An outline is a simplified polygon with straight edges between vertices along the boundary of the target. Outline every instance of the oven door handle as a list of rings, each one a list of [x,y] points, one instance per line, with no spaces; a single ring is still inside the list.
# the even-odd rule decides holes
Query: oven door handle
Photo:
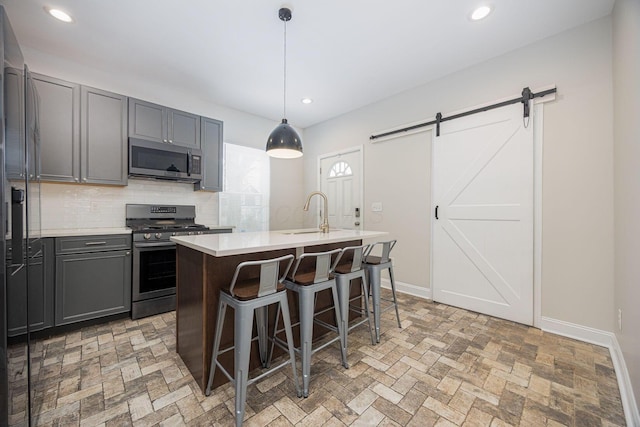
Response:
[[[153,248],[162,247],[171,248],[176,246],[176,243],[170,242],[158,242],[156,243],[134,243],[134,248]]]

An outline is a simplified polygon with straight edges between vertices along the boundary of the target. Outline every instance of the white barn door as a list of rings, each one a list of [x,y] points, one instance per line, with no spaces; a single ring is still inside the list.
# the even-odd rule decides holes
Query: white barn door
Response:
[[[432,184],[432,285],[434,301],[529,325],[533,324],[534,206],[534,171],[533,116],[527,127],[524,126],[522,103],[509,106],[442,123],[439,138],[433,131]]]

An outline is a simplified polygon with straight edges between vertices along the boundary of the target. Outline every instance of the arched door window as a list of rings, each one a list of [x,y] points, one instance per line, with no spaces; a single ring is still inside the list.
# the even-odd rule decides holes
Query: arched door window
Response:
[[[351,176],[353,173],[351,167],[347,162],[343,161],[336,161],[332,166],[327,177],[332,178],[347,176]]]

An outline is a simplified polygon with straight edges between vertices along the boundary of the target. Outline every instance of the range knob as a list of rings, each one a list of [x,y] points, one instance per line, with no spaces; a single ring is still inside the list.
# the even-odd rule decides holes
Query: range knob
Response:
[[[171,236],[172,234],[172,236],[176,236],[176,232],[172,232]]]
[[[155,238],[157,239],[161,239],[162,237],[162,233],[155,233]]]
[[[143,237],[145,240],[149,240],[151,238],[151,234],[149,233],[145,233],[143,236]]]
[[[191,230],[190,232],[189,230],[188,235],[193,235],[194,234]]]

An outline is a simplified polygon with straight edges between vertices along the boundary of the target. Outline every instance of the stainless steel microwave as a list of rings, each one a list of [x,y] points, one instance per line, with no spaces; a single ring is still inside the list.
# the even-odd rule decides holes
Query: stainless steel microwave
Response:
[[[203,158],[201,150],[170,144],[133,138],[129,138],[129,176],[188,182],[196,182],[202,179]]]

